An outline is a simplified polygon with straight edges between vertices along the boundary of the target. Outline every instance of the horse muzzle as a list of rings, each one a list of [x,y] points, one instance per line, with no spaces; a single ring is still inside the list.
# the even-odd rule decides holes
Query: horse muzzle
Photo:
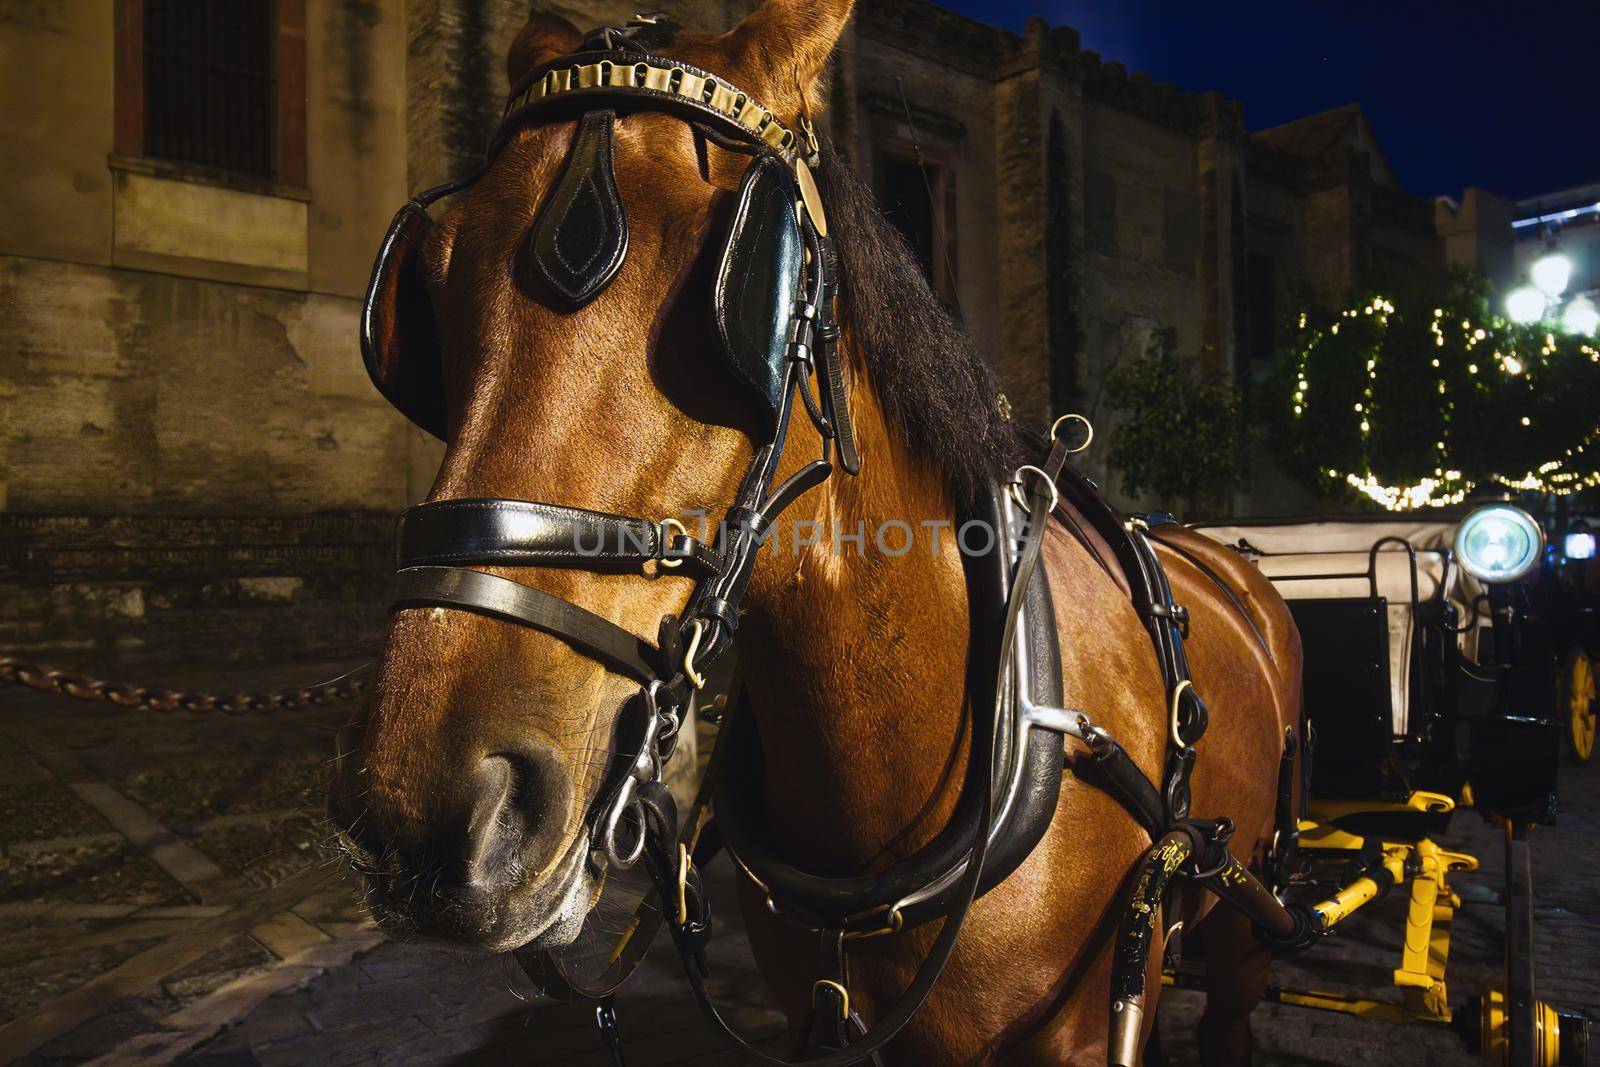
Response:
[[[371,775],[371,765],[337,777],[330,798],[330,814],[339,831],[338,843],[364,882],[367,906],[378,925],[393,936],[446,942],[451,945],[497,952],[528,945],[545,948],[567,943],[575,937],[590,903],[592,876],[586,864],[587,836],[573,819],[573,784],[550,751],[499,753],[482,758],[458,788],[422,790],[425,801],[394,803],[392,791],[354,786]]]

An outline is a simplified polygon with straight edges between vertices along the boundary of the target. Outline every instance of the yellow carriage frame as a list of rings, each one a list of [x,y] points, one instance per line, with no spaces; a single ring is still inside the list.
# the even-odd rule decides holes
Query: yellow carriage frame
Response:
[[[1382,800],[1377,789],[1355,800],[1302,796],[1305,806],[1290,853],[1314,861],[1347,861],[1346,883],[1311,909],[1324,931],[1332,928],[1393,887],[1404,887],[1407,897],[1399,960],[1391,975],[1400,997],[1382,1000],[1273,986],[1269,1000],[1397,1023],[1416,1023],[1451,1028],[1494,1065],[1549,1067],[1586,1061],[1587,1021],[1580,1013],[1563,1013],[1534,998],[1531,892],[1526,824],[1494,816],[1506,831],[1506,964],[1503,985],[1469,1001],[1469,1010],[1451,1010],[1446,976],[1452,925],[1463,901],[1450,879],[1480,867],[1476,857],[1442,848],[1417,825],[1444,824],[1459,804],[1452,796],[1420,790]],[[1479,631],[1494,626],[1494,588],[1457,563],[1455,552],[1456,519],[1447,516],[1419,515],[1368,520],[1353,518],[1198,524],[1199,531],[1241,551],[1289,601],[1338,601],[1367,605],[1383,621],[1375,660],[1388,688],[1389,720],[1396,738],[1411,729],[1412,662],[1425,648],[1420,609],[1425,602],[1442,608],[1444,639],[1465,664],[1477,663]],[[1568,667],[1561,711],[1573,755],[1585,756],[1593,749],[1593,674],[1587,660]],[[1187,986],[1193,978],[1174,972],[1168,981]],[[1469,788],[1461,802],[1472,805]]]
[[[1311,907],[1325,929],[1332,929],[1393,887],[1404,887],[1408,897],[1399,964],[1392,972],[1394,985],[1402,992],[1399,1002],[1356,997],[1325,991],[1274,986],[1268,989],[1268,1001],[1396,1023],[1433,1025],[1454,1030],[1495,1067],[1512,1064],[1508,994],[1497,988],[1474,1000],[1469,1018],[1462,1018],[1450,1008],[1446,976],[1453,919],[1464,902],[1449,882],[1453,875],[1478,870],[1478,858],[1445,849],[1427,837],[1404,841],[1356,834],[1338,825],[1349,817],[1447,815],[1458,806],[1446,795],[1418,790],[1403,802],[1312,800],[1298,827],[1300,852],[1311,859],[1370,858],[1375,846],[1380,859],[1328,898]],[[1584,1017],[1534,999],[1531,1055],[1519,1057],[1524,1065],[1551,1067],[1585,1062],[1587,1033]],[[1167,985],[1199,987],[1195,977],[1169,970],[1163,978]],[[1508,849],[1514,835],[1507,826]]]

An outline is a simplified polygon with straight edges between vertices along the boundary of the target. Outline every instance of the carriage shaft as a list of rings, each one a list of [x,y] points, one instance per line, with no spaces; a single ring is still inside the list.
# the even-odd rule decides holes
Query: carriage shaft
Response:
[[[1330,929],[1395,885],[1406,879],[1406,864],[1413,851],[1408,845],[1386,846],[1379,862],[1342,888],[1326,901],[1313,905],[1312,909],[1324,929]]]

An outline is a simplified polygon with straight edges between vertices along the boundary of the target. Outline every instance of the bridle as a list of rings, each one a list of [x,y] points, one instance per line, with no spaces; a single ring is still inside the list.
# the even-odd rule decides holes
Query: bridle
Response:
[[[626,255],[626,224],[610,175],[610,135],[616,109],[660,111],[683,119],[723,148],[751,155],[714,292],[717,325],[734,372],[768,402],[770,435],[758,444],[714,543],[708,546],[672,521],[600,513],[565,505],[497,499],[441,500],[408,508],[400,517],[392,608],[439,607],[475,612],[550,633],[638,683],[648,717],[633,760],[590,811],[591,863],[624,869],[644,857],[662,903],[678,902],[668,928],[710,1020],[755,1059],[780,1064],[735,1035],[711,1006],[696,965],[709,933],[709,906],[701,892],[693,845],[680,840],[673,801],[660,782],[689,702],[711,665],[729,649],[758,551],[776,516],[841,466],[849,475],[860,471],[837,340],[835,259],[812,169],[821,160],[806,119],[803,142],[766,108],[722,78],[644,50],[653,23],[596,34],[577,52],[535,69],[512,94],[490,154],[534,120],[577,114],[580,120],[567,170],[536,221],[530,245],[540,274],[574,308],[602,290]],[[404,263],[420,242],[429,203],[469,186],[473,178],[423,192],[397,214],[375,268],[363,316],[363,353],[378,389],[418,424],[444,437],[437,371],[419,372],[402,358]],[[682,614],[664,618],[653,647],[610,620],[548,593],[469,568],[476,565],[612,567],[652,561],[697,581]],[[908,1024],[938,979],[977,891],[991,834],[978,832],[961,849],[947,925],[901,1001],[849,1049],[805,1061],[818,1067],[841,1067],[873,1054]],[[797,395],[822,441],[822,455],[774,486]],[[977,826],[989,827],[993,808],[992,747],[995,730],[974,740],[973,757],[982,770]],[[839,1046],[852,1017],[842,973],[818,984],[824,998],[834,995]],[[584,985],[547,958],[539,971],[551,986],[602,997],[616,987]],[[1030,499],[1031,530],[1042,529],[1055,490],[1035,484]],[[755,276],[773,279],[765,332],[760,298],[734,282]],[[1018,580],[1027,588],[1042,539],[1035,535]],[[1012,597],[1007,630],[1013,634],[1024,602]],[[640,958],[649,935],[633,938],[632,963]],[[580,223],[566,228],[568,213],[587,210]]]
[[[538,271],[573,310],[596,297],[626,257],[626,219],[610,173],[610,138],[616,110],[652,110],[679,117],[726,149],[751,156],[715,288],[716,320],[732,369],[765,402],[766,428],[712,545],[695,538],[678,519],[630,517],[557,504],[500,499],[445,499],[408,508],[399,519],[391,608],[442,607],[476,612],[552,634],[638,684],[647,716],[634,761],[605,791],[589,816],[593,864],[626,869],[643,854],[646,813],[639,791],[658,785],[691,697],[730,646],[758,551],[775,517],[840,466],[853,475],[859,469],[834,321],[835,260],[811,167],[819,164],[818,146],[804,118],[800,137],[750,96],[716,75],[649,53],[643,44],[660,25],[652,21],[593,35],[578,52],[535,68],[510,95],[489,159],[518,131],[537,122],[575,115],[581,119],[567,170],[537,219],[529,245]],[[664,574],[696,581],[683,613],[663,619],[653,646],[608,619],[543,591],[470,568],[477,565],[574,567],[608,571],[654,561]],[[822,455],[774,486],[797,396],[823,441]],[[387,396],[379,314],[386,259],[381,256],[369,292],[362,342],[374,379]],[[402,209],[385,244],[385,256],[408,217],[471,181],[429,189]]]
[[[597,31],[575,53],[538,67],[513,91],[489,154],[490,161],[513,134],[541,120],[579,120],[565,171],[536,218],[527,246],[535,270],[559,301],[576,310],[604,289],[627,257],[627,219],[611,171],[611,139],[618,111],[659,111],[684,121],[717,145],[750,157],[712,291],[714,318],[730,370],[762,405],[766,428],[712,544],[696,538],[676,519],[623,516],[558,504],[501,499],[438,500],[407,509],[400,517],[392,608],[437,607],[474,612],[551,634],[637,684],[645,719],[631,760],[608,777],[586,817],[590,863],[598,873],[644,862],[654,887],[616,953],[617,973],[603,980],[580,981],[548,952],[519,957],[541,988],[600,999],[602,1028],[621,1062],[608,1000],[664,925],[708,1021],[755,1063],[839,1067],[873,1057],[913,1019],[949,961],[972,901],[1021,865],[1049,827],[1060,791],[1064,738],[1076,738],[1092,753],[1075,772],[1116,799],[1153,838],[1114,952],[1111,1056],[1130,1064],[1137,1047],[1152,926],[1172,878],[1184,876],[1244,909],[1277,946],[1302,946],[1321,932],[1304,908],[1283,906],[1228,851],[1231,822],[1190,818],[1189,778],[1208,713],[1191,684],[1184,648],[1188,614],[1174,602],[1144,520],[1123,520],[1066,461],[1086,444],[1067,445],[1061,429],[1080,416],[1064,416],[1052,426],[1046,458],[1016,471],[1003,494],[993,484],[978,505],[1003,543],[968,581],[971,634],[968,706],[973,722],[968,779],[948,827],[918,851],[873,875],[832,879],[808,875],[771,856],[745,822],[739,773],[721,770],[741,717],[724,725],[699,795],[683,823],[661,779],[690,705],[712,665],[730,649],[758,552],[778,515],[839,468],[859,473],[835,318],[837,268],[814,171],[822,159],[807,118],[799,137],[759,102],[718,76],[650,52],[667,28],[663,20],[642,16],[625,28]],[[1064,497],[1111,547],[1154,645],[1170,706],[1171,744],[1160,790],[1088,715],[1062,707],[1059,650],[1042,557],[1043,534]],[[703,980],[711,916],[698,871],[723,846],[776,915],[820,934],[820,967],[807,1034],[825,1054],[805,1060],[774,1058],[737,1035],[712,1005]],[[399,211],[385,239],[362,311],[362,349],[378,390],[420,427],[446,437],[440,357],[411,343],[438,334],[416,305],[427,297],[407,271],[428,226],[428,205],[471,184],[479,175],[423,192]],[[648,563],[696,582],[682,613],[662,618],[655,645],[569,601],[471,567],[562,566],[610,572]],[[850,1006],[844,952],[851,940],[891,934],[937,917],[943,925],[902,996],[867,1028]],[[797,396],[822,441],[821,455],[775,484]]]

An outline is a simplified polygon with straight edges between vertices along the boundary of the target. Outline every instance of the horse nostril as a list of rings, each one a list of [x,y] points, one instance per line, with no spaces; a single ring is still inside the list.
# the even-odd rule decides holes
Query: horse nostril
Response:
[[[567,813],[561,798],[571,793],[551,755],[543,753],[502,752],[481,759],[477,769],[478,788],[469,819],[465,862],[468,882],[491,882],[525,866],[536,867],[550,857],[538,854],[536,847],[547,840],[552,847],[563,831]]]

